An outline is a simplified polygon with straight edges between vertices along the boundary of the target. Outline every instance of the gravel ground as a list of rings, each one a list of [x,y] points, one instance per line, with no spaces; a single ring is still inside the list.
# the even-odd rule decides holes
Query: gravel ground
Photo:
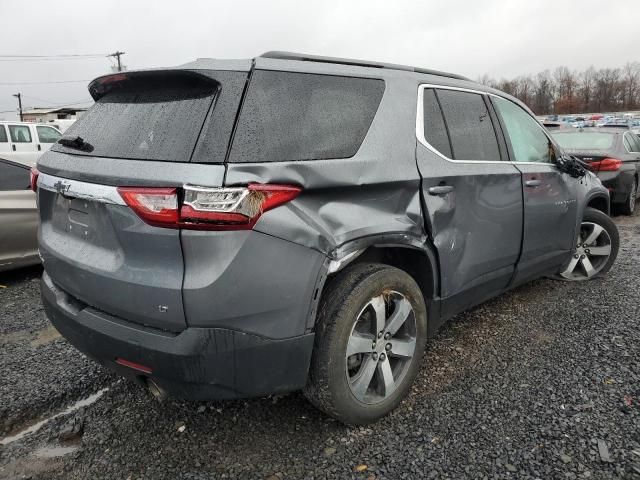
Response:
[[[106,386],[110,389],[92,405],[51,420],[39,431],[0,448],[0,478],[67,479],[153,479],[266,478],[270,480],[308,478],[441,478],[640,479],[640,264],[640,214],[617,218],[622,242],[618,261],[606,278],[578,285],[544,279],[528,284],[456,317],[428,345],[422,368],[409,398],[393,414],[368,428],[348,428],[321,415],[299,395],[219,403],[188,403],[170,400],[160,405],[136,385],[121,381],[88,361],[49,331],[38,303],[38,270],[20,272],[0,281],[0,323],[1,354],[0,409],[4,433],[58,410]]]

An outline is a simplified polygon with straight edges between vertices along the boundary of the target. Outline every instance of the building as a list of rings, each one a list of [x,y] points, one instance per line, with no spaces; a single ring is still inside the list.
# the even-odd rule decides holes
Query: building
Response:
[[[88,109],[82,108],[60,107],[62,108],[36,108],[25,110],[23,112],[23,121],[27,122],[46,123],[51,123],[57,120],[76,120]]]

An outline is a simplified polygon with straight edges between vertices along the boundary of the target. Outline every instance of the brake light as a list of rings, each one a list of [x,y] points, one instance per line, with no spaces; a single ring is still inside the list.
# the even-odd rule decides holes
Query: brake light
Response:
[[[263,213],[293,199],[299,195],[301,188],[287,185],[251,184],[246,187],[222,188],[213,188],[188,185],[181,189],[171,188],[121,187],[117,188],[125,202],[146,223],[159,227],[208,230],[236,230],[251,229]]]
[[[37,192],[37,184],[38,180],[39,172],[36,167],[32,167],[30,171],[30,189],[35,192]]]
[[[608,171],[615,171],[619,169],[622,165],[622,161],[618,159],[612,158],[606,158],[599,161],[591,162],[590,164],[594,170],[599,172]]]

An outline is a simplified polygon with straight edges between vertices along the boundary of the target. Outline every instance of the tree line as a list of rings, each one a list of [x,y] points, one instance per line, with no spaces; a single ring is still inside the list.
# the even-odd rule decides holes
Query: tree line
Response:
[[[479,82],[513,95],[525,103],[538,115],[580,113],[613,112],[640,109],[640,62],[630,62],[620,68],[608,68],[596,69],[592,67],[580,72],[571,70],[564,66],[556,68],[554,71],[546,70],[535,75],[520,76],[511,80],[507,79],[496,80],[487,75],[480,77]]]

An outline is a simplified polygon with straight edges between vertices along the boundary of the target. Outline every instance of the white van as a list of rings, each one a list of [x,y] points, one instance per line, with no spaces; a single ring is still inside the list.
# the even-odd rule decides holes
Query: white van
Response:
[[[50,148],[52,144],[57,142],[61,135],[60,131],[52,126],[41,124],[22,122],[0,121],[0,158],[6,159],[32,167],[35,166],[37,160],[41,154]]]

